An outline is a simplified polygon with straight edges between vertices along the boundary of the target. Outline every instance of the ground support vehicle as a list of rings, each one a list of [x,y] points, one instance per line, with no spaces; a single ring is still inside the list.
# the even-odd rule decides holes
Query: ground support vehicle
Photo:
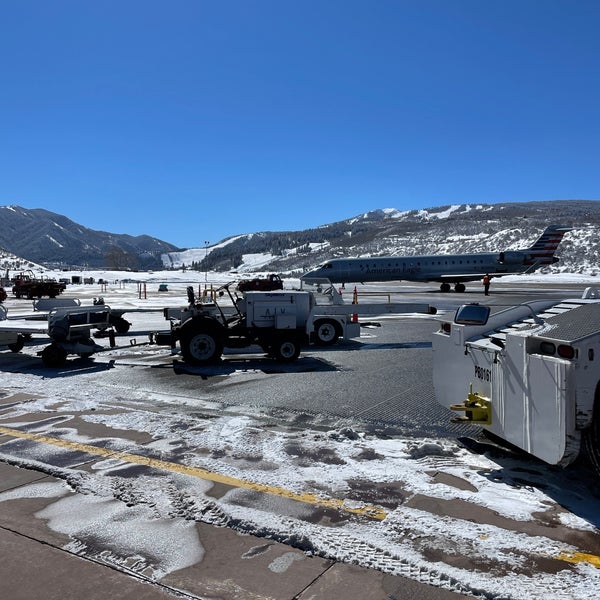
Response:
[[[165,308],[164,315],[171,323],[171,331],[154,334],[154,342],[161,344],[169,344],[174,350],[178,341],[183,359],[190,364],[204,364],[219,360],[224,348],[243,348],[253,345],[258,345],[271,356],[280,361],[289,362],[299,357],[301,346],[311,341],[324,345],[332,344],[339,338],[359,337],[360,333],[358,314],[381,314],[395,312],[418,312],[431,313],[435,310],[425,304],[404,304],[350,305],[337,302],[324,305],[318,304],[313,293],[304,291],[248,292],[241,298],[234,298],[227,284],[223,289],[229,293],[233,308],[225,310],[216,302],[196,302],[193,289],[188,287],[189,305],[185,308]]]
[[[30,299],[46,296],[53,298],[61,294],[67,286],[64,283],[53,279],[36,278],[31,271],[25,273],[21,273],[14,278],[12,291],[16,298],[20,298],[24,297]]]
[[[91,329],[108,328],[110,316],[110,306],[102,306],[55,308],[48,313],[46,323],[34,322],[24,319],[7,319],[7,314],[4,308],[0,306],[0,345],[6,345],[14,352],[18,352],[23,348],[26,337],[36,334],[47,334],[53,342],[39,353],[45,366],[50,367],[59,367],[64,364],[68,355],[73,354],[83,357],[88,357],[104,348],[96,344],[91,337]]]
[[[80,300],[76,298],[61,297],[63,298],[38,299],[33,301],[34,315],[26,317],[29,319],[46,319],[47,313],[56,308],[60,308],[80,306],[81,304]],[[123,317],[124,312],[141,312],[145,309],[137,309],[131,308],[123,309],[111,307],[108,323],[100,323],[98,328],[101,332],[112,328],[117,334],[124,334],[128,332],[131,326],[130,322]],[[99,306],[104,305],[104,299],[101,297],[93,299],[94,306]]]
[[[476,304],[464,305],[457,312],[453,323],[442,322],[440,330],[433,334],[433,380],[437,402],[463,415],[455,419],[469,422],[550,464],[567,466],[577,457],[583,444],[591,460],[600,471],[600,291],[588,287],[581,298],[561,301],[535,301],[490,314],[490,307]]]
[[[255,291],[271,291],[283,289],[283,282],[280,276],[276,274],[271,274],[264,278],[257,278],[245,280],[242,280],[238,283],[237,288],[240,292]]]

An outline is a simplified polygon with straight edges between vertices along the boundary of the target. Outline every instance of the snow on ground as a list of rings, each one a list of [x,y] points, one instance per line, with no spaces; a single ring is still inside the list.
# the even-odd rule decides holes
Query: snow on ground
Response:
[[[72,424],[75,415],[82,421],[124,434],[103,440],[108,447],[140,454],[140,446],[126,439],[125,432],[138,431],[153,439],[143,449],[169,461],[174,452],[180,462],[234,478],[345,501],[347,506],[366,504],[359,490],[371,490],[371,503],[383,506],[387,515],[382,521],[338,516],[328,525],[313,517],[315,507],[269,495],[257,503],[256,493],[234,487],[216,498],[208,481],[182,475],[126,476],[129,465],[118,459],[98,460],[91,470],[55,467],[52,473],[70,484],[35,484],[0,494],[0,503],[16,497],[41,496],[52,500],[38,515],[55,531],[72,537],[69,550],[90,554],[97,543],[111,549],[99,558],[149,574],[155,580],[200,560],[203,551],[191,525],[194,520],[230,526],[246,532],[296,544],[311,553],[361,565],[485,598],[590,598],[600,586],[600,570],[584,560],[573,564],[559,557],[574,554],[578,547],[553,533],[559,528],[572,532],[573,539],[596,531],[600,503],[557,473],[527,466],[533,485],[523,484],[518,476],[520,466],[497,460],[493,453],[476,454],[451,441],[432,439],[380,439],[352,429],[321,431],[266,427],[255,415],[224,412],[210,418],[189,417],[177,410],[185,400],[162,393],[153,398],[144,390],[128,389],[126,406],[118,404],[119,390],[102,384],[102,375],[79,375],[80,385],[66,388],[63,379],[24,373],[3,373],[2,387],[40,397],[4,408],[2,425],[53,435],[87,445],[93,441]],[[173,271],[140,273],[93,271],[81,275],[114,282],[129,280],[151,284],[167,282],[176,286],[216,284],[231,280],[231,274]],[[0,446],[0,459],[25,466],[47,464],[48,456],[57,452],[40,444],[23,458],[17,460],[6,443]],[[548,275],[527,275],[530,283],[592,285],[597,279],[574,274]],[[464,569],[465,557],[482,568],[473,570]],[[503,277],[502,282],[525,281],[525,276]],[[48,422],[30,418],[34,414],[48,415]],[[536,534],[520,532],[530,523]],[[285,287],[298,287],[299,280],[289,280]],[[134,304],[129,286],[122,293]],[[470,518],[469,510],[476,511],[485,518]],[[131,564],[131,554],[139,555],[137,564]],[[148,410],[155,403],[163,411]]]
[[[45,497],[55,499],[36,516],[47,521],[50,528],[73,538],[67,549],[88,554],[98,547],[108,548],[101,557],[117,565],[133,554],[139,557],[139,568],[156,580],[201,558],[202,549],[190,524],[195,520],[218,524],[303,547],[307,552],[354,563],[466,593],[483,593],[486,598],[590,598],[590,590],[600,587],[600,570],[584,562],[573,565],[556,560],[560,554],[575,553],[576,547],[552,537],[558,524],[577,535],[595,530],[592,523],[557,506],[555,499],[540,487],[522,485],[501,474],[503,469],[493,456],[474,454],[452,442],[426,439],[380,439],[350,430],[317,431],[268,428],[251,415],[225,414],[205,421],[177,414],[178,399],[172,399],[173,410],[156,413],[141,406],[142,394],[131,393],[126,410],[117,410],[111,397],[115,390],[98,388],[86,398],[66,397],[62,382],[15,374],[11,376],[13,387],[44,396],[4,412],[2,424],[35,432],[53,432],[46,423],[27,419],[33,413],[55,416],[58,402],[64,421],[54,424],[54,436],[84,444],[93,441],[69,424],[73,415],[115,431],[147,433],[157,441],[143,447],[166,460],[175,450],[183,463],[267,486],[282,487],[298,493],[315,493],[323,497],[345,498],[348,506],[364,506],[364,501],[351,501],[355,489],[373,487],[373,503],[382,503],[388,516],[382,521],[337,516],[330,526],[313,517],[314,507],[269,495],[257,501],[256,493],[235,487],[216,499],[207,481],[179,475],[166,478],[164,474],[128,476],[129,463],[116,459],[97,460],[91,471],[54,467],[51,474],[68,481],[70,486],[35,484],[0,494],[0,502],[19,497]],[[101,445],[140,454],[135,444],[119,438],[105,438]],[[22,464],[47,463],[45,452],[57,453],[39,444]],[[431,504],[459,507],[456,516],[437,514]],[[538,535],[518,533],[518,523],[536,523]],[[465,555],[471,564],[481,563],[486,568],[466,570],[461,564]],[[0,446],[0,457],[15,462],[14,457]],[[460,508],[469,506],[474,519],[459,514]],[[599,508],[598,502],[590,501],[590,515]],[[557,565],[546,571],[543,564],[555,560]],[[539,524],[552,519],[556,524],[545,528]],[[548,480],[548,490],[560,482]],[[477,511],[484,511],[485,519],[476,518]],[[582,490],[573,489],[573,500]]]
[[[59,270],[43,270],[43,276],[56,279],[65,278],[70,280],[72,275],[76,275],[82,278],[94,278],[96,283],[101,279],[107,282],[133,282],[160,283],[165,282],[184,283],[188,282],[221,284],[245,277],[237,271],[226,272],[200,271],[179,268],[174,270],[124,271],[104,270],[100,269],[70,272],[67,273]],[[559,273],[536,273],[525,275],[511,275],[503,276],[495,281],[506,283],[526,283],[547,284],[551,286],[555,284],[570,284],[600,286],[600,277],[587,274],[561,272]],[[251,271],[272,259],[271,255],[255,254],[257,255],[246,255],[247,259],[246,268]],[[286,288],[300,287],[300,280],[296,278],[285,278]],[[265,277],[269,272],[252,272],[252,277]],[[403,281],[392,285],[411,285],[411,281]],[[438,284],[430,284],[435,288]],[[70,292],[75,288],[68,288]]]

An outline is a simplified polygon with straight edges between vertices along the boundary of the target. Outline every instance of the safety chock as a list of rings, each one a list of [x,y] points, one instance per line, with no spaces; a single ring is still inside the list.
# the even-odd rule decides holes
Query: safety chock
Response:
[[[492,402],[478,393],[472,391],[472,385],[471,383],[467,399],[463,403],[451,405],[449,409],[460,412],[465,412],[465,416],[457,417],[450,419],[453,422],[469,423],[483,425],[491,425],[492,421]]]

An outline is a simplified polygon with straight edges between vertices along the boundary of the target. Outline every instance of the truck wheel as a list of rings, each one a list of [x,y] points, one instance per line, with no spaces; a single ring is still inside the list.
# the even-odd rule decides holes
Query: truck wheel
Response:
[[[221,336],[215,327],[209,327],[195,326],[182,332],[180,340],[181,352],[186,363],[200,365],[217,361],[221,356],[223,349],[223,344]]]
[[[52,343],[43,350],[41,355],[44,366],[51,368],[57,368],[62,366],[66,363],[67,354],[66,350],[58,344]]]
[[[583,431],[583,443],[586,455],[589,461],[596,472],[600,477],[600,382],[596,388],[592,422],[591,427]]]
[[[323,319],[318,321],[315,323],[314,334],[314,340],[317,345],[328,346],[334,344],[338,339],[340,334],[337,323],[331,319]]]
[[[13,352],[16,353],[20,351],[24,346],[25,340],[24,336],[22,334],[18,334],[16,342],[12,344],[8,344],[8,348]]]
[[[294,336],[281,336],[280,338],[276,339],[271,348],[271,351],[275,359],[281,362],[293,362],[300,356],[301,345],[298,337]]]

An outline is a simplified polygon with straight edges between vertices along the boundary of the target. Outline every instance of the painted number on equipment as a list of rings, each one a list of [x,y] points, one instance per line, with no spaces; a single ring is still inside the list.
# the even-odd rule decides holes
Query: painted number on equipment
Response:
[[[482,367],[475,365],[474,369],[475,371],[475,377],[482,381],[489,382],[491,381],[491,369]]]

